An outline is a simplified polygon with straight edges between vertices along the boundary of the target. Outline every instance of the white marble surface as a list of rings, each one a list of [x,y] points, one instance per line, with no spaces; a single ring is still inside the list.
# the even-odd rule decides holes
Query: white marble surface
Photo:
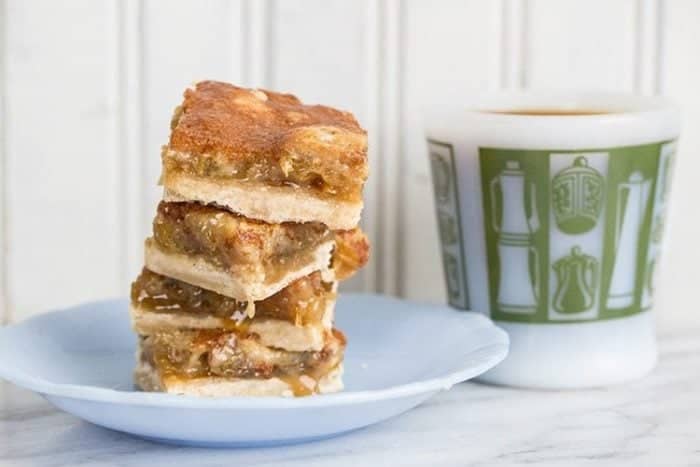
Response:
[[[304,445],[274,448],[237,450],[210,450],[162,446],[96,427],[55,410],[40,397],[5,383],[0,383],[0,466],[90,466],[99,465],[150,466],[175,466],[180,465],[219,466],[271,465],[278,466],[433,466],[507,466],[520,464],[622,466],[673,466],[700,465],[700,328],[671,332],[661,337],[661,362],[656,371],[644,380],[612,388],[571,392],[543,392],[499,388],[470,383],[460,385],[401,417],[340,438]]]

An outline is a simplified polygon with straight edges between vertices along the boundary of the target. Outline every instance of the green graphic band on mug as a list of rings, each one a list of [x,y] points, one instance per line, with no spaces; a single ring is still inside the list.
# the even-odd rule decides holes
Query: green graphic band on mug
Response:
[[[466,310],[470,309],[465,260],[458,187],[453,147],[449,144],[429,140],[430,160],[439,230],[442,249],[442,258],[449,303],[454,307]]]
[[[572,151],[480,148],[479,154],[491,317],[495,320],[516,322],[555,323],[600,320],[629,316],[652,306],[654,264],[657,264],[675,141],[636,146]]]

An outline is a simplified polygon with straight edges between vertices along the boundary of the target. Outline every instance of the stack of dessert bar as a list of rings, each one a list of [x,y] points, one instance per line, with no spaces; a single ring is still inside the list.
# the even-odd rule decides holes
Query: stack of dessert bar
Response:
[[[342,390],[342,367],[345,338],[333,325],[338,280],[346,279],[367,262],[369,247],[366,237],[357,226],[363,205],[362,189],[368,174],[366,134],[351,114],[322,106],[306,106],[292,95],[240,88],[226,83],[204,81],[185,91],[184,100],[172,117],[170,141],[162,153],[164,195],[153,223],[153,234],[145,243],[145,267],[131,289],[131,319],[139,340],[135,381],[143,390],[205,396],[271,395],[298,396]]]

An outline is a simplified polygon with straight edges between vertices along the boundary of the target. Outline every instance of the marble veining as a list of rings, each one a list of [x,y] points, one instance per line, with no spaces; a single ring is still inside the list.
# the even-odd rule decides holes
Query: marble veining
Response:
[[[5,383],[0,383],[0,465],[4,467],[19,466],[101,466],[112,465],[135,466],[181,465],[214,466],[362,466],[385,465],[398,466],[506,466],[522,464],[544,465],[649,466],[700,465],[700,328],[673,331],[661,337],[661,360],[656,372],[641,381],[615,387],[581,391],[554,392],[520,390],[469,383],[459,385],[405,415],[346,436],[311,444],[264,449],[212,450],[163,446],[97,427],[55,410],[39,396]]]

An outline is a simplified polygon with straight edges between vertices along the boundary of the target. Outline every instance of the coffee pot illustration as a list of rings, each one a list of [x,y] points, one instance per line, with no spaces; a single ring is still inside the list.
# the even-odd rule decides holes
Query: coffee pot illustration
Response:
[[[553,298],[553,307],[557,312],[566,314],[583,312],[590,309],[594,304],[599,275],[598,262],[594,257],[584,254],[579,246],[573,246],[570,254],[556,261],[553,265],[557,279],[557,286]]]
[[[615,256],[612,277],[606,306],[611,309],[621,309],[633,305],[637,273],[637,266],[640,236],[644,217],[650,194],[651,180],[644,178],[641,172],[635,171],[629,177],[627,182],[623,182],[618,186],[617,203],[615,223]]]
[[[573,165],[562,170],[555,175],[552,181],[552,201],[556,224],[562,232],[570,234],[580,234],[591,230],[595,225],[602,210],[604,194],[604,178],[600,173],[588,165],[587,158],[580,156],[574,160]]]
[[[519,161],[506,161],[506,167],[490,181],[491,213],[492,227],[498,238],[497,243],[499,263],[499,276],[497,298],[497,306],[501,311],[517,313],[533,313],[537,312],[540,279],[539,262],[539,254],[533,242],[533,236],[540,228],[536,202],[536,187],[534,183],[526,181],[525,172],[521,169]]]

